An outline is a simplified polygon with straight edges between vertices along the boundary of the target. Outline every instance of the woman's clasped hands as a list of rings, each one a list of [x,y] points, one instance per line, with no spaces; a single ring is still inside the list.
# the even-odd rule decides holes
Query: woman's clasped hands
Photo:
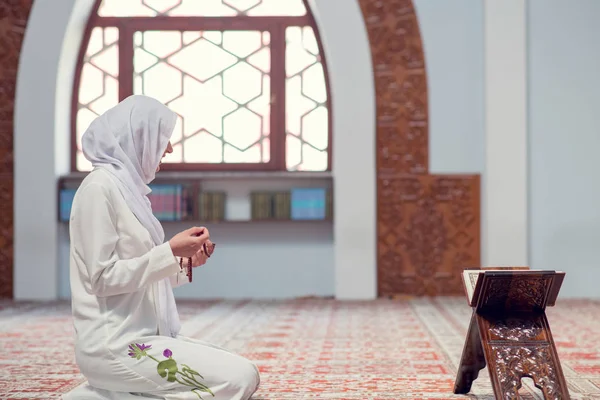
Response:
[[[174,256],[181,257],[192,258],[192,267],[198,267],[204,265],[211,254],[215,245],[210,240],[210,235],[208,229],[205,227],[194,227],[176,234],[169,242]]]

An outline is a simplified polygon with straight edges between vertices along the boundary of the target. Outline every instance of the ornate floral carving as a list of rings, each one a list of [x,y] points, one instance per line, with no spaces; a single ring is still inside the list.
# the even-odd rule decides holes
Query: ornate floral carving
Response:
[[[479,266],[479,181],[477,176],[452,177],[429,175],[404,175],[393,177],[384,177],[379,180],[380,192],[378,214],[378,244],[379,258],[378,262],[379,290],[382,295],[406,294],[419,295],[446,295],[462,293],[461,273],[464,268]],[[463,207],[475,211],[462,211]]]
[[[492,340],[502,340],[517,341],[532,340],[537,338],[544,333],[544,327],[539,319],[534,319],[528,318],[524,319],[520,318],[507,318],[492,322],[489,332]]]
[[[531,278],[524,276],[515,276],[502,279],[494,279],[490,284],[480,308],[492,308],[501,305],[506,305],[507,308],[528,310],[533,309],[541,309],[543,308],[549,286],[551,282],[551,278],[546,278],[540,279],[539,277]]]
[[[32,4],[32,0],[2,0],[0,4],[0,201],[2,205],[0,212],[0,298],[11,298],[13,294],[13,187],[13,118],[17,71],[21,45],[29,12]]]
[[[381,133],[378,138],[377,142],[377,146],[379,154],[379,166],[378,171],[382,174],[393,174],[398,163],[414,165],[412,173],[420,174],[426,171],[426,166],[427,160],[424,154],[412,154],[410,149],[427,145],[427,129],[426,124],[419,122],[413,122],[408,124],[405,129],[406,133],[404,140],[400,140],[400,133],[396,126],[380,126],[379,130]]]
[[[387,152],[378,152],[378,167],[383,165],[393,173],[426,173],[428,168],[427,112],[427,86],[424,57],[417,17],[411,0],[359,0],[366,24],[370,42],[375,76],[377,117],[377,133],[379,145],[389,146]],[[417,137],[409,128],[416,122],[421,122],[421,132]]]
[[[504,400],[510,400],[519,399],[518,390],[521,386],[521,379],[524,377],[530,377],[538,388],[544,393],[546,399],[559,400],[564,399],[559,381],[557,377],[557,368],[555,364],[555,360],[551,353],[551,349],[549,345],[545,344],[544,345],[528,346],[514,346],[492,345],[491,348],[495,371],[498,375],[502,395]]]

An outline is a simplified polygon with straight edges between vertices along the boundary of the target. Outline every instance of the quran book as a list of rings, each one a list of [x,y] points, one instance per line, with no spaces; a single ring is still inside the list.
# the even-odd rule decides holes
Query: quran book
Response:
[[[484,268],[477,270],[464,270],[462,276],[463,282],[469,305],[473,305],[475,291],[478,281],[485,272],[507,272],[520,271],[535,272],[539,273],[550,272],[554,272],[559,274],[564,273],[560,271],[556,271],[538,270],[540,269],[533,270],[526,267],[499,267],[497,268]]]
[[[463,282],[469,304],[472,304],[473,296],[475,288],[479,275],[483,273],[483,270],[463,270]]]
[[[322,188],[299,188],[291,190],[291,218],[294,220],[324,220],[326,213],[326,189]]]

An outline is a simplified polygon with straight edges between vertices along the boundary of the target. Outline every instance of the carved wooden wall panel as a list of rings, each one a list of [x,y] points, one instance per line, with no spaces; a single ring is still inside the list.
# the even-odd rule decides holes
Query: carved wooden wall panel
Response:
[[[378,174],[385,173],[428,173],[428,120],[427,85],[424,56],[417,18],[411,0],[360,0],[369,36],[374,69],[376,93],[377,141],[378,146],[377,157]]]
[[[479,266],[480,242],[480,220],[479,215],[480,185],[479,176],[409,175],[401,175],[394,177],[379,177],[378,210],[378,286],[380,295],[410,294],[415,295],[450,295],[462,292],[461,271],[468,266]]]
[[[0,0],[0,7],[0,298],[13,298],[13,187],[14,183],[13,174],[13,119],[17,73],[21,46],[29,13],[32,5],[32,0]]]
[[[417,16],[411,0],[359,0],[369,36],[374,70],[376,95],[377,172],[378,290],[380,296],[404,294],[411,295],[445,295],[462,293],[460,273],[465,268],[478,268],[480,264],[480,190],[479,175],[432,176],[428,174],[428,105],[425,60]]]

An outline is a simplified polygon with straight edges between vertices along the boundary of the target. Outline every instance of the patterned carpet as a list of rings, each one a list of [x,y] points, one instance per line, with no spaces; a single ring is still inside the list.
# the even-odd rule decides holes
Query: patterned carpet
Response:
[[[439,298],[407,300],[382,300],[371,302],[339,302],[331,300],[302,300],[278,302],[241,301],[237,302],[180,302],[180,309],[184,323],[183,334],[207,340],[235,351],[255,361],[262,371],[262,385],[254,400],[316,399],[354,400],[379,399],[447,399],[460,398],[493,399],[491,385],[485,372],[476,380],[470,397],[452,395],[452,387],[471,311],[463,299]],[[69,303],[21,304],[0,303],[0,399],[56,399],[84,381],[74,362]],[[572,399],[600,399],[600,302],[586,301],[562,301],[548,312]],[[528,382],[522,391],[524,399],[543,399]]]

